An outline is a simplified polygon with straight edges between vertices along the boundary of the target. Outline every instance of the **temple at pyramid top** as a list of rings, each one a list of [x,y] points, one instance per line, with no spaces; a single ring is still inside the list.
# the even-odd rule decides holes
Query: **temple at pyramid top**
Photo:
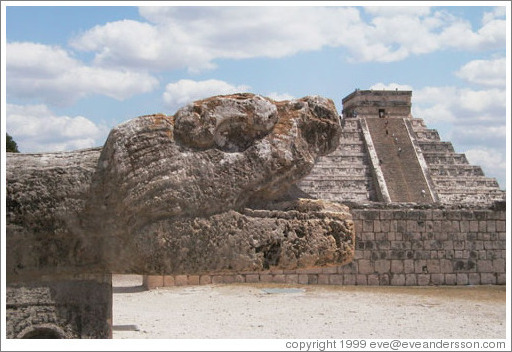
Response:
[[[313,198],[328,199],[333,201],[362,203],[373,202],[396,203],[429,203],[475,205],[490,205],[497,201],[505,201],[505,193],[494,178],[486,177],[479,166],[471,165],[464,154],[456,153],[451,143],[441,140],[437,131],[428,128],[423,120],[412,116],[411,111],[412,91],[388,90],[361,90],[357,89],[342,100],[343,106],[341,119],[342,131],[339,147],[332,153],[318,159],[311,173],[298,184],[299,188]]]
[[[356,117],[360,115],[387,118],[402,118],[406,117],[411,118],[411,105],[412,91],[407,91],[371,90],[357,90],[342,99],[343,109],[342,113],[343,117]]]

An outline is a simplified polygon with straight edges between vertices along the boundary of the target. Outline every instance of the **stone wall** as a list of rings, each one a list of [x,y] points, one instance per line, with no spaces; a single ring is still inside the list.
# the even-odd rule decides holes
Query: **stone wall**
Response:
[[[506,284],[506,216],[505,209],[473,208],[455,209],[457,208],[407,206],[402,204],[397,206],[353,207],[352,212],[356,230],[356,249],[354,261],[349,265],[295,270],[276,270],[264,272],[247,272],[236,274],[228,274],[216,273],[203,275],[145,276],[144,284],[148,289],[165,286],[228,283],[248,283],[267,282],[297,284],[372,285],[413,286],[436,285],[465,285]]]

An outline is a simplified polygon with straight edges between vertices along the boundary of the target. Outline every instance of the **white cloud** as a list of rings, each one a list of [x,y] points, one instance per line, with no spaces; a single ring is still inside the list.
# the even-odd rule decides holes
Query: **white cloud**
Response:
[[[488,60],[474,60],[463,66],[460,70],[456,72],[456,75],[470,83],[474,83],[486,86],[505,87],[506,79],[506,63],[505,58],[498,58],[500,59]]]
[[[294,100],[295,98],[295,97],[287,93],[282,93],[272,92],[265,95],[267,96],[267,97],[274,100],[275,101],[281,101]]]
[[[496,19],[497,18],[504,18],[506,15],[506,9],[505,5],[500,7],[496,7],[490,12],[485,12],[482,19],[482,22],[484,25]]]
[[[21,105],[7,104],[6,109],[7,113],[6,126],[7,131],[13,138],[16,142],[21,152],[41,152],[66,151],[99,146],[103,144],[109,131],[105,126],[98,126],[90,120],[82,116],[68,117],[70,116],[57,116],[46,105]]]
[[[440,46],[448,48],[453,48],[461,50],[467,50],[472,51],[496,49],[500,47],[504,47],[506,39],[506,21],[501,19],[494,19],[486,23],[477,31],[473,31],[470,22],[457,19],[439,35],[438,38]]]
[[[367,61],[389,62],[402,60],[412,55],[418,55],[451,48],[470,50],[490,49],[505,46],[505,20],[488,15],[481,28],[473,30],[470,23],[443,11],[433,11],[429,8],[416,6],[402,7],[393,6],[364,8],[365,14],[372,16],[367,23],[361,16],[359,8],[352,7],[286,6],[243,6],[239,7],[223,6],[189,6],[159,7],[144,6],[139,8],[139,13],[151,23],[146,23],[130,20],[118,21],[95,27],[75,37],[71,43],[74,48],[95,53],[95,64],[107,67],[126,67],[159,70],[185,68],[195,72],[215,67],[214,61],[219,58],[238,59],[258,57],[280,58],[301,52],[318,50],[324,47],[346,47],[353,61]]]
[[[57,105],[68,105],[80,98],[93,94],[101,94],[119,100],[123,100],[134,95],[151,91],[158,85],[158,81],[153,77],[145,73],[114,69],[110,69],[88,66],[73,58],[63,48],[34,43],[15,43],[7,43],[6,65],[8,94],[18,98],[37,98],[47,103]]]
[[[211,96],[247,92],[250,87],[243,85],[235,86],[223,81],[211,79],[212,80],[198,81],[185,79],[174,83],[167,84],[163,97],[166,107],[174,111],[194,101],[210,97]]]
[[[413,88],[409,85],[404,85],[396,83],[385,84],[380,82],[375,84],[374,84],[368,89],[375,90],[396,90],[396,89],[400,90],[404,90],[409,91]]]
[[[364,7],[364,11],[369,14],[381,16],[386,16],[395,17],[396,15],[423,16],[427,15],[431,13],[430,7],[426,6],[367,6],[369,7]]]
[[[432,121],[446,121],[447,117],[451,121],[467,122],[470,121],[479,121],[483,123],[490,121],[504,121],[505,117],[506,101],[506,94],[504,89],[498,89],[494,88],[490,89],[475,90],[466,88],[446,87],[425,87],[413,92],[413,107],[415,106],[417,111],[427,116]],[[428,115],[425,114],[428,110]]]

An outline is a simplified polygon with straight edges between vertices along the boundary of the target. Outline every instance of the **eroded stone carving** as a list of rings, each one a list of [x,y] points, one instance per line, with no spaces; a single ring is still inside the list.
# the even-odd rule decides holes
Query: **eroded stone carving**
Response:
[[[112,130],[103,148],[66,153],[31,155],[9,154],[7,162],[7,273],[10,278],[58,272],[72,273],[80,272],[155,273],[161,274],[192,273],[226,270],[262,270],[274,267],[293,268],[345,263],[353,257],[354,231],[350,213],[346,207],[327,202],[297,199],[291,196],[293,184],[309,173],[317,157],[333,151],[338,144],[340,132],[339,118],[332,101],[317,96],[279,103],[251,93],[215,97],[193,103],[179,110],[174,116],[158,115],[143,116],[121,124]]]

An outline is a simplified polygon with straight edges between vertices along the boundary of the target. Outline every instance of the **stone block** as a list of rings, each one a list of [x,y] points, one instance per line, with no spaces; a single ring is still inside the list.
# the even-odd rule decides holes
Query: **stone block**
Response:
[[[359,271],[357,271],[361,274],[370,274],[374,272],[374,270],[372,262],[369,260],[364,259],[358,261],[358,267]]]
[[[490,273],[494,272],[493,260],[478,260],[477,263],[477,271],[481,273]]]
[[[143,286],[148,290],[164,286],[163,279],[163,275],[144,275],[143,278]]]
[[[441,259],[439,260],[440,272],[445,274],[454,272],[453,271],[453,265],[451,260],[445,259]]]
[[[418,225],[417,221],[413,220],[407,220],[406,225],[406,231],[409,232],[415,233],[418,232]]]
[[[448,274],[445,274],[445,284],[448,285],[456,285],[457,283],[457,275],[452,273]]]
[[[363,232],[360,237],[359,240],[362,241],[371,241],[375,240],[375,236],[374,232]],[[356,241],[357,243],[357,240]]]
[[[374,229],[373,231],[377,233],[378,232],[382,232],[381,227],[381,221],[379,220],[374,220],[373,225],[373,229]]]
[[[329,266],[331,267],[326,267],[322,268],[322,273],[325,274],[334,274],[338,273],[338,266]]]
[[[389,274],[383,274],[379,275],[379,285],[382,286],[389,286],[390,284],[390,278]]]
[[[465,241],[459,240],[454,240],[453,243],[453,249],[456,250],[461,250],[465,249]]]
[[[487,241],[483,241],[483,243],[484,249],[489,250],[495,249],[495,241],[491,241],[489,240]]]
[[[329,283],[329,275],[325,274],[319,274],[318,276],[317,283],[323,285],[328,285]]]
[[[470,232],[479,232],[478,221],[476,220],[471,220],[469,223],[470,228]]]
[[[187,275],[176,275],[174,279],[174,282],[176,286],[184,286],[188,284],[188,280]]]
[[[506,221],[498,220],[496,222],[496,231],[501,232],[506,232]]]
[[[488,232],[487,227],[487,221],[479,221],[479,231],[482,232]]]
[[[380,221],[380,230],[385,233],[390,233],[391,226],[390,221]]]
[[[389,210],[381,210],[379,213],[379,218],[382,220],[392,220],[393,218],[393,211]]]
[[[322,273],[322,268],[318,267],[316,268],[307,268],[297,269],[296,272],[298,274],[318,274]]]
[[[369,274],[367,278],[368,285],[375,286],[381,285],[380,284],[379,276],[375,274]]]
[[[356,285],[357,283],[357,275],[353,274],[344,274],[343,277],[343,285]]]
[[[175,286],[175,283],[174,276],[168,275],[164,275],[163,278],[163,286],[166,287],[170,287]]]
[[[272,282],[275,283],[285,283],[286,281],[286,276],[283,274],[277,274],[272,276]]]
[[[417,282],[418,286],[425,286],[430,284],[430,274],[418,274],[417,277]]]
[[[436,259],[428,259],[430,260],[426,260],[426,262],[428,273],[433,274],[441,273],[440,262],[440,260]]]
[[[329,284],[332,285],[343,285],[343,274],[333,274],[329,275]]]
[[[469,280],[468,279],[468,274],[466,273],[457,273],[456,282],[457,285],[467,285]]]
[[[364,250],[360,250],[356,249],[354,255],[354,259],[356,260],[365,258],[364,257],[364,252],[365,252]]]
[[[377,273],[388,273],[390,270],[390,260],[384,259],[382,260],[376,260],[374,264],[374,268]]]
[[[351,273],[356,274],[358,271],[358,262],[360,261],[354,261],[345,265],[341,266],[338,267],[338,273]]]
[[[405,277],[405,285],[408,286],[415,286],[417,285],[417,281],[416,274],[406,274]]]
[[[199,285],[199,280],[200,276],[198,275],[189,275],[188,278],[188,285]]]
[[[363,232],[374,232],[373,221],[374,220],[364,220],[363,223]]]
[[[212,275],[211,278],[212,284],[223,284],[224,282],[224,276],[220,275]]]
[[[462,217],[460,212],[456,211],[450,211],[446,213],[446,219],[451,220],[461,220]]]
[[[479,285],[481,282],[480,278],[480,274],[478,273],[469,273],[468,276],[468,283],[471,285]]]
[[[318,275],[314,274],[308,274],[308,284],[318,284]]]
[[[273,275],[284,274],[284,270],[280,269],[274,269],[268,272],[268,273]],[[322,270],[319,268],[313,268],[313,270]]]
[[[505,273],[501,273],[497,275],[496,280],[496,284],[501,285],[506,285],[506,279],[507,275]]]
[[[390,281],[390,285],[395,286],[405,286],[406,282],[406,275],[404,274],[393,274]]]
[[[427,267],[426,260],[416,260],[414,263],[414,272],[417,274],[426,273],[428,269]]]
[[[431,283],[434,285],[444,285],[445,283],[445,275],[443,274],[431,274]]]
[[[498,273],[505,273],[506,271],[506,264],[505,259],[501,258],[499,258],[492,260],[492,262],[493,272]]]
[[[297,274],[289,274],[285,275],[285,283],[290,284],[298,284],[299,282],[299,275]]]
[[[414,267],[414,260],[410,259],[407,259],[403,261],[404,267],[404,273],[407,274],[413,273],[415,272]]]
[[[357,274],[356,277],[356,284],[359,285],[367,285],[367,275],[359,274]]]
[[[388,239],[388,235],[387,233],[379,232],[380,233],[375,233],[375,241],[387,241]]]
[[[298,283],[301,284],[305,285],[308,284],[309,280],[308,279],[308,275],[306,274],[299,274],[298,277]]]
[[[487,231],[491,233],[497,232],[496,231],[496,221],[494,220],[487,220]]]
[[[247,274],[245,277],[246,284],[247,283],[258,283],[260,280],[260,275],[258,274]]]
[[[395,234],[398,230],[398,221],[396,220],[392,220],[389,222],[390,226],[390,232],[395,232]]]
[[[480,284],[485,285],[493,285],[497,284],[497,275],[492,273],[484,273],[480,274]]]
[[[401,260],[391,260],[390,268],[390,272],[394,274],[400,274],[404,273],[404,262]]]
[[[469,233],[470,231],[470,224],[469,220],[461,220],[460,223],[460,231],[463,233]]]
[[[231,284],[236,282],[236,275],[224,275],[222,278],[224,284]]]
[[[234,280],[235,283],[245,283],[245,276],[240,274],[236,275],[234,275],[232,276]]]
[[[199,280],[201,285],[208,285],[212,283],[212,280],[211,275],[201,275]]]

